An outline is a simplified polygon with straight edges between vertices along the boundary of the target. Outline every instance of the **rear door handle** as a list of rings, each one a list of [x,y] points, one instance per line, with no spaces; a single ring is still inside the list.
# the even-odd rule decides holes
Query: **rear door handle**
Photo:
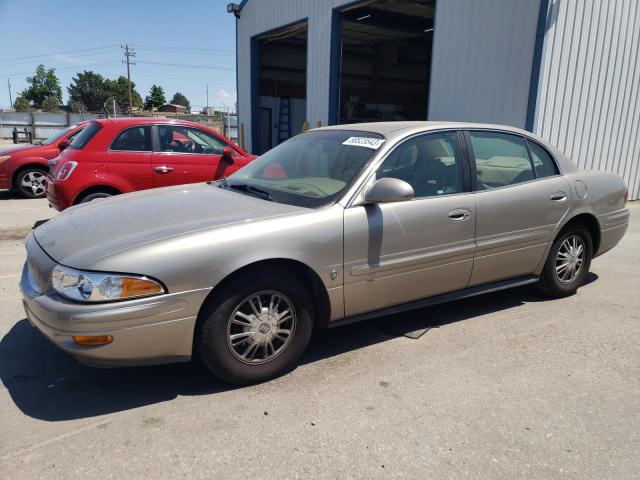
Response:
[[[159,173],[164,174],[172,172],[174,170],[172,167],[165,165],[161,166],[159,166],[154,168],[155,171]]]
[[[561,192],[556,192],[551,195],[550,200],[555,203],[561,203],[565,202],[567,198],[565,192],[559,191]]]
[[[455,221],[464,221],[471,217],[471,213],[469,209],[462,208],[458,208],[460,209],[455,209],[449,212],[448,216],[450,220]]]

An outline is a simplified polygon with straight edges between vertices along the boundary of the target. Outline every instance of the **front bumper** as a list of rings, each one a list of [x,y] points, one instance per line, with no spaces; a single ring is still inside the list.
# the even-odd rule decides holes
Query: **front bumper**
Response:
[[[194,331],[197,314],[210,289],[172,294],[114,303],[92,304],[82,304],[68,301],[50,290],[42,294],[37,292],[27,264],[24,265],[20,286],[23,296],[23,303],[29,322],[60,348],[69,353],[82,363],[101,367],[134,366],[188,361],[191,357]],[[76,345],[72,339],[73,335],[111,335],[114,341],[107,345],[91,347]]]

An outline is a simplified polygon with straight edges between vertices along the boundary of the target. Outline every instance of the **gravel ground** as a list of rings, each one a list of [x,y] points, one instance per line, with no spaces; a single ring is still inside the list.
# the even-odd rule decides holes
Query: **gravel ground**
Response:
[[[640,479],[640,295],[640,203],[632,204],[632,226],[620,246],[594,261],[588,282],[571,298],[550,301],[529,288],[514,289],[316,334],[298,369],[279,379],[254,387],[232,388],[219,382],[195,363],[133,369],[103,370],[84,367],[48,343],[24,318],[17,283],[24,256],[22,240],[0,240],[0,378],[0,478],[120,479],[219,478],[432,478],[508,479],[519,478]],[[418,340],[406,338],[403,332],[433,327]],[[0,200],[0,218],[4,219],[9,201]]]

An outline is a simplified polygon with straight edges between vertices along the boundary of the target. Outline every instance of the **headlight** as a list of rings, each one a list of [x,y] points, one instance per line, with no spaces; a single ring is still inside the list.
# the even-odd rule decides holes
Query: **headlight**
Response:
[[[52,281],[54,289],[61,295],[72,300],[84,302],[95,302],[114,301],[161,294],[165,292],[164,287],[154,280],[139,276],[112,274],[80,271],[59,265],[57,265],[52,272]]]

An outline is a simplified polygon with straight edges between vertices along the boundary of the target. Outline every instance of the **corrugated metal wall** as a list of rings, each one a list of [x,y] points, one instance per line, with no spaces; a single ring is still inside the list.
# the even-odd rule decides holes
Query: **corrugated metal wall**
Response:
[[[338,6],[351,3],[351,0],[250,0],[243,8],[237,26],[237,64],[238,86],[238,106],[239,120],[245,127],[245,147],[250,148],[251,140],[251,38],[262,33],[308,18],[307,93],[307,121],[314,127],[319,120],[326,126],[329,113],[329,82],[332,9]]]
[[[537,24],[540,4],[539,0],[437,0],[429,107],[429,120],[474,121],[512,125],[523,129],[525,125]]]
[[[583,168],[615,172],[625,178],[631,199],[640,199],[640,61],[640,0],[555,0],[550,3],[543,52],[534,131],[555,145]]]

